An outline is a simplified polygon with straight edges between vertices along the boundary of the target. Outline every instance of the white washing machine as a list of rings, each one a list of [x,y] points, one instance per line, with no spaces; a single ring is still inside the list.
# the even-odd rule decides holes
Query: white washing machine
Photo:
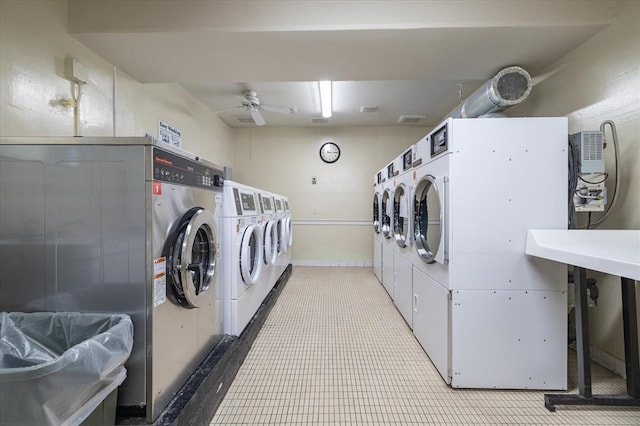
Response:
[[[276,279],[280,277],[288,264],[287,260],[288,244],[288,237],[285,224],[286,214],[282,195],[277,194],[273,194],[277,227],[277,248],[276,275]]]
[[[224,182],[222,230],[223,236],[223,266],[224,326],[226,334],[235,335],[240,335],[259,307],[264,299],[265,293],[264,288],[265,284],[260,280],[263,267],[263,238],[261,226],[262,217],[258,202],[257,189],[228,180]]]
[[[410,258],[413,250],[412,244],[413,236],[411,231],[412,211],[413,174],[412,174],[414,146],[411,146],[400,155],[397,161],[400,165],[399,173],[393,179],[392,233],[395,244],[392,244],[393,250],[393,297],[394,303],[408,325],[412,327],[413,296],[412,281],[412,266]]]
[[[383,238],[381,230],[381,209],[383,170],[381,170],[374,175],[372,207],[373,246],[373,267],[374,273],[380,283],[382,283],[382,246]]]
[[[414,195],[414,217],[415,253],[413,257],[413,332],[444,379],[455,388],[567,389],[567,364],[566,266],[529,258],[524,253],[527,230],[531,228],[564,229],[567,225],[567,118],[478,118],[474,119],[449,119],[428,135],[429,159],[416,169],[416,185]]]
[[[262,278],[266,284],[266,288],[267,294],[273,287],[278,279],[277,272],[276,263],[278,259],[278,219],[275,210],[273,195],[268,192],[263,192],[259,194],[259,199],[262,210],[262,221],[261,225],[263,238],[262,237],[263,247],[263,265]]]
[[[292,223],[292,217],[288,197],[282,195],[282,199],[284,211],[284,223],[283,221],[285,240],[286,249],[285,258],[285,265],[290,265],[292,258],[293,232]]]

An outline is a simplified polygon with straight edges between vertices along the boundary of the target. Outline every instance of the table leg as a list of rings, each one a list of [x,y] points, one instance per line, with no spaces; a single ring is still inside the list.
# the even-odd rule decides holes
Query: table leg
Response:
[[[578,376],[578,386],[579,394],[545,394],[545,407],[552,412],[556,411],[556,405],[587,405],[610,406],[640,406],[640,366],[638,344],[638,338],[637,315],[634,280],[622,278],[622,294],[625,359],[627,387],[627,393],[622,395],[592,395],[590,360],[590,344],[587,311],[587,303],[586,274],[584,268],[577,268],[575,275],[574,273],[577,344]]]
[[[591,357],[588,312],[586,277],[586,270],[583,268],[577,268],[574,272],[575,311],[577,355],[578,391],[581,396],[588,398],[592,397],[592,386],[590,362]]]
[[[624,338],[625,344],[625,359],[627,390],[627,394],[633,398],[640,398],[640,367],[638,343],[637,311],[636,306],[635,281],[624,277],[621,280],[623,315]]]

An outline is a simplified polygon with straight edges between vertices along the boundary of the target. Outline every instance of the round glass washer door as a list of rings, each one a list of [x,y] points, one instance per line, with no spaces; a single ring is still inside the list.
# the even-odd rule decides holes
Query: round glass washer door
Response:
[[[394,191],[393,210],[393,232],[394,238],[399,247],[405,247],[410,243],[409,232],[410,219],[409,208],[409,194],[407,188],[404,184],[399,184]]]
[[[388,239],[391,238],[392,233],[391,226],[391,216],[392,212],[391,199],[392,197],[390,189],[385,189],[382,196],[382,201],[381,205],[382,211],[381,213],[382,221],[381,229],[384,237]]]
[[[254,224],[253,224],[246,227],[242,237],[239,263],[241,275],[243,280],[246,284],[254,284],[258,281],[262,267],[263,260],[262,259],[262,237],[260,227]]]
[[[291,248],[293,243],[292,222],[291,217],[287,217],[285,223],[286,221],[287,237],[287,244],[289,248]]]
[[[277,256],[278,246],[278,236],[276,228],[276,221],[270,220],[265,224],[263,232],[264,262],[266,265],[275,264]]]
[[[284,217],[278,221],[279,227],[280,228],[279,233],[279,237],[280,253],[285,254],[287,253],[289,245],[288,244],[289,236],[287,223],[287,219],[288,218]]]
[[[278,219],[275,223],[276,233],[276,238],[277,254],[280,255],[286,252],[285,248],[284,247],[284,239],[283,232],[282,219]]]
[[[373,215],[372,222],[375,234],[379,234],[381,229],[380,224],[380,195],[376,192],[373,196],[373,200],[372,211]]]
[[[209,288],[215,273],[216,261],[216,239],[213,215],[207,210],[197,207],[187,212],[178,223],[166,250],[168,276],[170,284],[174,289],[179,303],[189,308],[198,308],[204,303],[205,293]]]
[[[414,198],[414,229],[415,247],[417,252],[421,259],[427,263],[433,263],[440,248],[443,235],[443,212],[437,187],[435,177],[428,175],[420,180],[416,187]]]

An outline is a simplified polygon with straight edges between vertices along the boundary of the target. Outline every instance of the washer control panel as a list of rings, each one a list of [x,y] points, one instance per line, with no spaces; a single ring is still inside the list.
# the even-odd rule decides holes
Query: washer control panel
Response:
[[[158,148],[153,147],[153,180],[183,185],[208,189],[217,189],[223,186],[222,171],[216,169]]]

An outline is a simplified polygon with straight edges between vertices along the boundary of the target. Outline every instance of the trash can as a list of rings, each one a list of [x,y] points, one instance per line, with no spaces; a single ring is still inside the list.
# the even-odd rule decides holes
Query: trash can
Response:
[[[0,425],[79,425],[107,400],[114,400],[118,387],[126,378],[126,371],[123,365],[130,355],[133,343],[133,326],[129,315],[120,314],[66,313],[11,313],[1,312],[0,317]],[[113,407],[113,417],[115,417],[115,404],[111,403]]]

